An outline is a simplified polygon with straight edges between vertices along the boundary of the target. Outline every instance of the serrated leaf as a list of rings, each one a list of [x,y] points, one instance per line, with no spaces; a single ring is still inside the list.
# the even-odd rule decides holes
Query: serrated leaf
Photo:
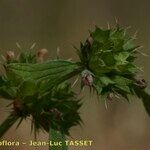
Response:
[[[91,33],[92,36],[94,40],[99,42],[104,43],[109,37],[110,31],[108,30],[103,30],[97,27],[96,27],[95,31]]]
[[[0,139],[10,128],[19,118],[18,116],[9,115],[11,116],[8,116],[6,120],[0,125]]]
[[[46,89],[47,87],[47,90],[52,88],[52,87],[57,85],[74,76],[80,72],[80,66],[75,63],[69,61],[61,60],[52,60],[44,63],[34,64],[30,64],[16,63],[8,65],[8,70],[11,72],[15,74],[15,76],[18,76],[25,80],[34,80],[38,82],[47,81],[45,86],[43,82],[43,89]]]
[[[61,75],[61,74],[66,72],[66,70],[68,74],[69,70],[71,72],[77,69],[79,69],[79,66],[75,63],[69,61],[61,60],[52,60],[50,61],[42,63],[32,64],[17,63],[13,63],[7,66],[9,72],[10,71],[11,71],[17,75],[23,78],[26,78],[38,80],[42,80],[42,78],[46,78],[51,79],[51,76],[54,77],[57,75]]]

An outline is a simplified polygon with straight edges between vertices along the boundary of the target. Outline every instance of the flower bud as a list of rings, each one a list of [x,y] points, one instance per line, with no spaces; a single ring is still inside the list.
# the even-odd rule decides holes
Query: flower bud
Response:
[[[136,82],[138,86],[142,88],[146,88],[147,84],[145,80],[146,79],[136,79]]]
[[[83,85],[92,86],[93,82],[93,78],[92,73],[87,70],[85,70],[81,73],[82,78],[82,82],[85,84]]]
[[[9,60],[8,61],[13,59],[14,57],[14,52],[12,51],[7,51],[6,54],[5,58],[7,59],[5,60]]]
[[[38,57],[43,57],[48,54],[48,50],[43,48],[44,49],[40,49],[37,53]]]
[[[43,48],[44,49],[40,49],[37,53],[37,56],[40,61],[43,61],[44,57],[48,54],[48,50]]]
[[[89,47],[91,47],[93,43],[93,38],[91,36],[87,38],[86,42]]]
[[[114,97],[114,93],[110,92],[112,93],[110,93],[107,95],[107,99],[110,101],[112,101]]]
[[[19,100],[14,100],[13,105],[14,112],[12,113],[17,114],[23,110],[23,105],[21,101]]]
[[[62,119],[62,113],[56,108],[51,109],[50,111],[54,116],[54,117],[58,119]]]

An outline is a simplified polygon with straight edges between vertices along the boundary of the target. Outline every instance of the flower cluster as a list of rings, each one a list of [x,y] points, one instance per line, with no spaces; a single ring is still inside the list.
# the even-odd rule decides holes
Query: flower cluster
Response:
[[[144,79],[137,79],[137,73],[141,70],[135,65],[134,61],[137,55],[139,46],[134,45],[134,39],[129,37],[126,33],[125,29],[122,28],[118,26],[116,26],[116,27],[104,30],[97,27],[96,27],[95,31],[94,31],[90,33],[90,37],[84,42],[86,43],[81,43],[80,49],[77,50],[80,60],[79,64],[87,71],[83,73],[82,74],[82,80],[85,85],[89,85],[95,89],[97,91],[98,95],[104,95],[109,100],[118,95],[122,95],[124,97],[128,100],[128,94],[134,94],[135,86],[137,86],[142,89],[146,88],[146,83]]]
[[[3,58],[5,58],[3,65],[5,70],[4,74],[0,76],[0,96],[6,99],[10,100],[9,108],[11,108],[10,114],[8,118],[1,124],[0,129],[0,137],[18,120],[20,120],[17,127],[19,126],[21,122],[25,119],[32,118],[31,125],[31,129],[34,129],[35,135],[40,129],[49,132],[50,128],[64,134],[69,135],[69,131],[71,127],[80,124],[81,120],[78,111],[81,105],[80,100],[78,100],[76,94],[72,90],[70,84],[65,82],[60,84],[56,86],[52,89],[49,89],[45,94],[45,89],[47,89],[49,85],[49,80],[45,80],[44,82],[37,82],[37,80],[33,80],[30,76],[35,76],[31,73],[29,73],[29,78],[21,78],[7,67],[13,64],[17,67],[17,64],[22,64],[21,68],[23,69],[22,66],[33,64],[39,66],[35,70],[41,69],[42,63],[46,63],[45,57],[47,56],[48,52],[46,49],[42,49],[34,53],[26,51],[22,52],[16,57],[13,51],[7,51]],[[55,70],[54,67],[53,65],[53,70]],[[35,75],[40,75],[36,73]],[[8,123],[8,121],[11,122],[12,123]],[[59,64],[62,65],[62,63]]]
[[[44,129],[47,133],[51,129],[69,135],[69,130],[72,126],[80,124],[81,120],[79,113],[79,110],[81,103],[76,94],[72,90],[69,79],[77,75],[81,75],[81,87],[88,86],[97,92],[98,96],[104,96],[106,100],[112,100],[116,97],[118,98],[123,97],[129,101],[128,95],[135,95],[142,99],[142,101],[149,115],[150,115],[150,94],[146,91],[147,83],[144,79],[136,77],[140,69],[135,64],[135,59],[137,56],[139,46],[134,45],[134,39],[126,35],[125,29],[121,28],[117,25],[116,27],[105,30],[96,27],[95,31],[89,33],[90,35],[80,47],[77,51],[80,60],[76,62],[65,60],[59,58],[51,60],[49,59],[45,61],[48,52],[46,49],[42,49],[35,53],[21,52],[19,56],[16,59],[14,53],[10,51],[6,53],[5,58],[4,66],[6,74],[0,77],[0,94],[1,96],[12,100],[12,111],[9,117],[4,121],[0,127],[0,136],[2,136],[13,123],[20,119],[19,125],[24,118],[32,117],[31,128],[35,127],[35,131],[39,131],[39,129]]]

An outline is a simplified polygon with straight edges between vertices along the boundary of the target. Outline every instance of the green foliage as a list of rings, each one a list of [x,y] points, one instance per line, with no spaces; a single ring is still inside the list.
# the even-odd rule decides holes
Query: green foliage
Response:
[[[147,85],[144,79],[139,79],[137,78],[137,74],[139,71],[138,67],[135,65],[134,61],[137,56],[137,50],[139,47],[134,44],[134,40],[131,38],[126,34],[126,30],[122,28],[117,25],[113,28],[108,29],[104,30],[99,28],[100,27],[96,27],[95,31],[91,32],[89,37],[85,42],[80,44],[80,49],[77,49],[77,53],[80,59],[79,65],[80,64],[85,70],[89,70],[92,73],[93,77],[93,84],[92,86],[94,90],[96,90],[98,95],[106,97],[111,100],[113,97],[117,97],[121,95],[123,97],[129,101],[128,96],[130,94],[135,96],[135,92],[132,92],[135,90],[135,86],[137,86],[139,92],[137,93],[139,98],[142,98],[145,107],[148,113],[150,114],[150,110],[149,112],[150,106],[150,99],[149,95],[144,89]],[[111,94],[111,98],[109,97],[110,93]],[[112,94],[113,92],[113,96],[112,98]]]
[[[17,87],[12,87],[16,89],[16,94],[12,97],[10,92],[5,89],[7,92],[10,98],[12,98],[12,107],[11,118],[17,118],[22,120],[27,118],[32,115],[32,129],[34,126],[36,133],[41,129],[47,131],[45,132],[49,132],[50,127],[55,130],[59,131],[63,134],[69,135],[69,129],[73,126],[80,124],[81,120],[78,111],[81,105],[80,101],[76,99],[76,94],[72,91],[71,90],[70,84],[64,83],[61,84],[45,94],[41,93],[38,89],[43,84],[38,84],[38,87],[33,81],[29,80],[28,81],[24,81]],[[5,126],[2,124],[0,127],[2,131]],[[3,134],[3,132],[0,132],[0,138]],[[10,126],[6,126],[7,128],[11,126],[12,124]]]
[[[141,88],[137,87],[139,86],[135,86],[134,89],[135,94],[141,99],[142,99],[144,106],[148,114],[150,115],[150,95],[147,91],[142,89],[141,91]]]
[[[63,135],[59,132],[52,129],[50,129],[50,134],[49,132],[50,136],[50,140],[54,142],[59,141],[63,142],[62,143],[61,150],[67,150],[68,149],[65,143],[65,139],[64,135]],[[49,150],[60,150],[60,147],[55,146],[53,146],[49,148],[51,149]]]
[[[21,79],[33,80],[39,83],[40,82],[46,81],[46,84],[42,83],[44,87],[40,87],[42,88],[41,91],[45,92],[48,90],[49,90],[54,87],[75,75],[79,73],[81,69],[77,64],[70,61],[63,60],[59,60],[49,60],[43,63],[30,64],[28,63],[12,63],[7,65],[8,74],[11,74],[11,77],[15,77],[14,76]]]
[[[81,87],[88,86],[97,92],[98,96],[106,97],[106,100],[110,100],[114,97],[122,96],[129,102],[128,95],[136,95],[141,98],[148,113],[150,116],[150,96],[145,89],[147,85],[146,80],[137,78],[139,70],[134,61],[137,56],[137,50],[138,46],[135,45],[133,39],[125,34],[125,30],[117,25],[116,27],[105,30],[96,27],[95,31],[91,32],[89,37],[85,42],[80,44],[80,48],[76,50],[80,59],[78,62],[74,62],[61,59],[49,60],[43,61],[44,56],[48,50],[43,49],[36,54],[21,52],[18,58],[12,58],[13,54],[9,52],[8,59],[4,62],[5,74],[0,77],[0,95],[5,98],[12,100],[12,111],[9,118],[0,126],[0,137],[19,119],[18,127],[24,118],[32,117],[31,130],[35,130],[35,138],[40,129],[51,133],[52,139],[56,136],[60,139],[60,136],[69,135],[70,128],[76,125],[80,125],[81,121],[79,110],[82,105],[76,94],[72,90],[71,86],[68,80],[74,76],[79,75],[81,76]],[[11,122],[5,127],[5,124]]]
[[[81,123],[81,119],[78,111],[81,106],[81,102],[77,98],[76,94],[71,90],[71,85],[63,81],[71,77],[79,71],[79,66],[73,62],[62,60],[49,60],[42,63],[37,62],[30,60],[31,56],[26,53],[26,55],[21,54],[18,59],[14,59],[4,62],[4,66],[6,73],[0,77],[0,95],[4,98],[9,99],[11,102],[9,106],[12,110],[9,117],[1,124],[0,129],[0,137],[2,137],[7,130],[18,120],[20,120],[17,126],[18,127],[24,119],[32,118],[31,127],[31,132],[34,129],[35,138],[37,133],[38,133],[40,129],[49,133],[50,128],[59,132],[64,135],[69,135],[69,131],[71,127],[77,125]],[[34,53],[33,56],[37,56]]]
[[[59,131],[64,134],[69,135],[69,129],[73,126],[80,124],[81,120],[78,111],[81,105],[80,101],[76,99],[76,97],[75,93],[70,90],[70,85],[66,84],[61,84],[63,85],[60,85],[51,92],[48,94],[38,98],[33,99],[29,102],[30,104],[30,108],[32,117],[34,122],[36,122],[35,126],[37,130],[41,128],[48,132],[49,132],[50,127],[55,130]],[[25,100],[25,101],[29,99],[29,97],[28,96]]]
[[[21,52],[20,55],[18,62],[19,63],[37,63],[36,55],[31,53],[31,51],[29,52]]]
[[[125,34],[125,30],[121,28],[118,26],[114,27],[116,28],[106,29],[108,30],[103,30],[97,27],[96,27],[95,31],[90,33],[90,38],[92,38],[92,42],[87,39],[85,43],[81,45],[80,50],[78,50],[78,53],[81,61],[80,63],[82,67],[90,70],[94,75],[93,77],[95,81],[94,82],[93,86],[98,91],[99,95],[103,95],[110,92],[115,92],[122,95],[122,93],[126,95],[131,94],[130,89],[135,82],[134,79],[138,71],[137,67],[133,64],[133,60],[137,57],[135,55],[137,46],[134,45],[132,38],[130,38]],[[98,87],[102,87],[101,91]]]
[[[5,121],[0,125],[0,137],[2,137],[7,131],[19,118],[18,116],[10,115],[9,115]]]

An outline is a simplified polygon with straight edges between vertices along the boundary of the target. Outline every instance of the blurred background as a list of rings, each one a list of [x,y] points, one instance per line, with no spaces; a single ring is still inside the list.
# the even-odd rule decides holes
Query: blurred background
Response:
[[[10,0],[0,0],[0,53],[3,54],[8,50],[18,51],[16,44],[17,41],[24,50],[28,50],[33,43],[36,42],[36,49],[48,48],[50,57],[55,57],[57,47],[59,47],[61,51],[60,53],[63,58],[71,58],[75,61],[77,59],[73,45],[79,47],[79,42],[84,41],[89,34],[88,30],[93,30],[95,25],[105,28],[107,28],[107,22],[111,25],[115,25],[115,17],[121,25],[125,27],[132,26],[128,31],[130,35],[138,31],[138,38],[136,41],[138,45],[143,45],[143,52],[149,54],[150,44],[150,1],[146,0],[77,0]],[[131,97],[131,102],[130,104],[123,99],[119,101],[115,100],[108,103],[108,110],[106,110],[103,101],[98,101],[96,96],[90,96],[88,88],[86,89],[80,97],[84,96],[84,104],[80,111],[84,124],[82,127],[75,127],[71,129],[71,134],[74,139],[89,139],[94,141],[92,147],[70,147],[69,150],[140,150],[144,149],[146,150],[150,149],[150,119],[145,111],[141,101],[137,98]],[[9,140],[29,141],[30,139],[34,139],[32,135],[30,135],[30,120],[23,123],[17,131],[14,125],[3,138]],[[150,58],[140,56],[137,61],[137,64],[144,69],[143,75],[146,80],[150,82],[150,71],[149,66],[150,62]],[[0,123],[4,120],[8,113],[5,107],[8,103],[2,99],[0,101]],[[0,150],[18,150],[20,149],[25,150],[34,150],[35,148],[24,145],[19,147],[0,147]],[[47,140],[49,135],[40,133],[39,140]],[[47,150],[47,147],[39,147],[38,150]]]

